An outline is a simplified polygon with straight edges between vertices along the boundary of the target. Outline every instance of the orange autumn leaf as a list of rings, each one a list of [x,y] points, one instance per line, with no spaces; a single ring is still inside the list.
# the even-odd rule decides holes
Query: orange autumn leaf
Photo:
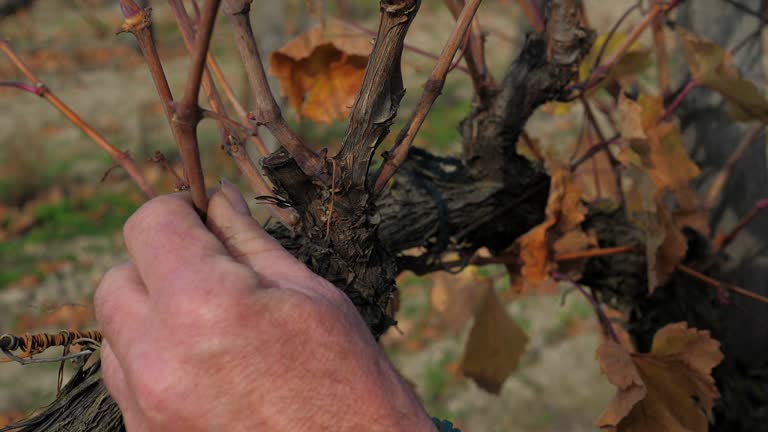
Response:
[[[570,171],[567,167],[551,162],[550,172],[551,180],[545,219],[542,223],[533,228],[518,239],[520,254],[522,265],[520,272],[527,282],[532,285],[538,285],[546,279],[553,268],[552,255],[552,244],[560,236],[578,228],[586,216],[587,209],[582,202],[582,190],[581,183],[572,181]]]
[[[475,313],[475,321],[466,344],[464,356],[461,362],[460,369],[464,375],[471,378],[482,388],[491,393],[499,393],[504,382],[509,375],[516,367],[528,341],[528,337],[510,317],[499,300],[495,291],[490,285],[485,288],[485,295],[482,303]]]
[[[282,92],[288,99],[289,104],[302,116],[319,123],[328,123],[348,117],[361,83],[372,47],[369,36],[357,29],[340,21],[328,18],[323,24],[316,26],[294,38],[270,56],[269,72],[279,80]]]
[[[630,353],[613,341],[606,341],[597,349],[597,358],[603,372],[611,383],[617,387],[617,393],[596,423],[602,430],[620,432],[653,432],[657,431],[682,432],[707,432],[714,401],[720,396],[710,371],[723,360],[719,342],[711,338],[709,332],[687,327],[687,323],[681,322],[668,325],[658,330],[653,340],[651,352],[646,354]]]

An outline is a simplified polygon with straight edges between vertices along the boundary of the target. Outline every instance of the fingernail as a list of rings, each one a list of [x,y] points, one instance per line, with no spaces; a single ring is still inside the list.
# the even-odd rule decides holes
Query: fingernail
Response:
[[[244,215],[251,216],[250,210],[245,200],[242,195],[236,187],[223,177],[219,180],[220,189],[219,189],[236,212]]]

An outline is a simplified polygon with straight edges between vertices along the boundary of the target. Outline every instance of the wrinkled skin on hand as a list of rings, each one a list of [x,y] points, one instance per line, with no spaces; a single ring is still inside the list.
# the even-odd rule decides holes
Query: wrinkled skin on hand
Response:
[[[381,351],[349,300],[339,290],[298,262],[256,223],[240,193],[226,181],[211,197],[207,225],[197,216],[187,194],[166,195],[147,202],[126,223],[123,234],[132,261],[108,271],[98,288],[95,301],[97,317],[106,339],[102,349],[103,376],[108,390],[119,405],[128,431],[293,431],[309,429],[343,431],[430,431],[435,429],[414,395]]]

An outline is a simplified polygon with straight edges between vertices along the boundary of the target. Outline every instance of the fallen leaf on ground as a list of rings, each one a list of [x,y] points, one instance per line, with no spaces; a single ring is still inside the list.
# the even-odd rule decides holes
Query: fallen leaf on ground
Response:
[[[489,286],[486,290],[485,298],[476,313],[474,324],[469,336],[461,364],[461,370],[465,376],[470,377],[483,389],[492,393],[499,393],[505,380],[516,367],[528,341],[528,337],[510,317],[499,300],[494,289]]]
[[[294,38],[270,56],[269,73],[278,78],[283,93],[288,99],[289,104],[302,116],[319,123],[328,123],[348,116],[361,83],[372,47],[371,38],[360,30],[341,21],[328,18],[323,24],[316,26]]]
[[[654,337],[651,352],[646,354],[630,353],[613,341],[606,341],[597,349],[597,358],[603,372],[611,383],[617,387],[617,394],[596,423],[602,430],[621,432],[707,432],[714,401],[720,396],[710,371],[723,360],[719,342],[711,338],[709,332],[687,327],[687,323],[681,322],[668,325],[657,331]]]

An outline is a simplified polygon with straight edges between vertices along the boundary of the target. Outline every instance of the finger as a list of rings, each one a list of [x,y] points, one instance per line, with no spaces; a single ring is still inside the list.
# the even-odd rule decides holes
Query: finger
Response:
[[[103,340],[100,353],[102,374],[106,388],[110,395],[118,405],[122,414],[127,430],[148,430],[144,424],[142,415],[135,398],[126,379],[122,366],[112,350],[107,340]]]
[[[239,191],[231,184],[223,181],[220,190],[212,196],[209,202],[207,225],[224,245],[232,257],[239,262],[248,266],[256,272],[260,279],[268,285],[276,285],[271,281],[280,281],[280,286],[289,286],[291,281],[295,281],[297,286],[304,287],[317,276],[291,255],[251,217],[248,207]]]
[[[94,301],[96,318],[106,338],[110,340],[113,347],[120,356],[129,353],[129,348],[141,335],[141,326],[149,312],[149,297],[136,266],[131,262],[110,269],[102,279],[96,291]]]
[[[154,290],[162,290],[163,295],[188,294],[177,290],[185,291],[188,287],[205,285],[204,281],[216,282],[209,270],[214,257],[219,256],[228,257],[226,249],[216,237],[207,229],[192,206],[188,192],[154,198],[146,203],[126,222],[124,233],[127,249],[134,261],[151,296],[155,295]]]

